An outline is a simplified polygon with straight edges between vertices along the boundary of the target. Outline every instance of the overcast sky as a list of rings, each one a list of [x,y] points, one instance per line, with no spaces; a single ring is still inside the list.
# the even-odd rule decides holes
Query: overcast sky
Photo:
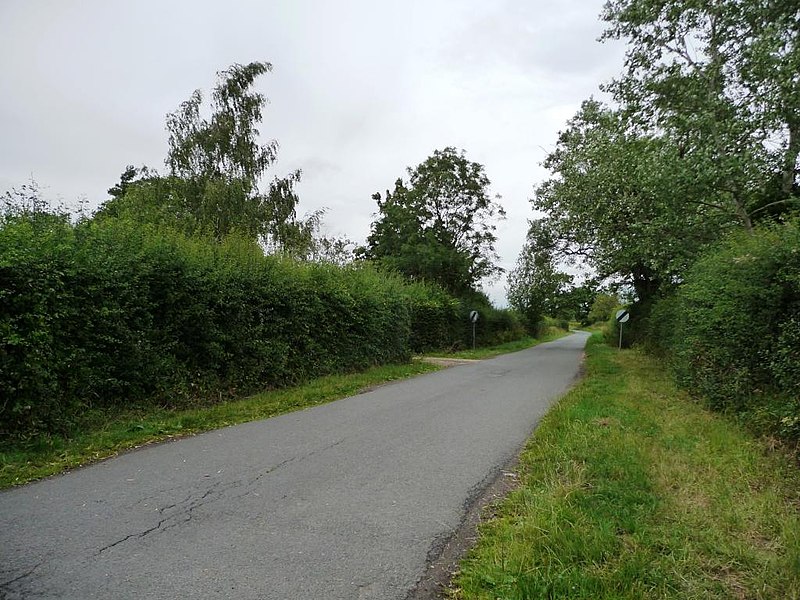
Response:
[[[216,81],[215,73],[236,62],[271,61],[275,71],[258,79],[257,87],[270,99],[262,127],[263,140],[277,139],[281,149],[273,173],[280,175],[301,167],[300,215],[326,206],[325,232],[364,242],[377,209],[371,194],[392,187],[394,180],[438,149],[450,146],[465,149],[469,159],[482,163],[509,217],[498,228],[498,248],[503,268],[512,269],[525,237],[533,188],[548,175],[539,165],[555,144],[557,133],[585,99],[621,71],[623,48],[618,44],[596,42],[604,27],[598,18],[604,0],[406,0],[397,3],[372,0],[155,1],[151,0],[0,0],[0,192],[35,178],[49,197],[73,205],[83,196],[93,208],[101,204],[127,164],[146,165],[164,171],[166,148],[165,116],[198,88],[208,93]],[[505,280],[484,287],[496,304],[505,305]]]

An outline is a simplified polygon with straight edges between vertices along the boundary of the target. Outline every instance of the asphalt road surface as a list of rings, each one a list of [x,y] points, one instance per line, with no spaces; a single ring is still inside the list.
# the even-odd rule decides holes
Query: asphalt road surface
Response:
[[[354,397],[275,418],[219,430],[170,443],[152,446],[58,477],[0,493],[0,599],[22,598],[103,599],[404,599],[426,569],[427,561],[460,524],[471,502],[519,450],[542,415],[577,375],[587,334],[576,334],[520,352],[456,367],[385,386]]]

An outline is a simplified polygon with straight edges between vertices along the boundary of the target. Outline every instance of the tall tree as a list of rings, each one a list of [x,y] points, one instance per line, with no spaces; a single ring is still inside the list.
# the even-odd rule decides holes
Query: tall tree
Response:
[[[507,298],[511,307],[523,316],[529,331],[535,333],[544,316],[555,312],[559,305],[559,300],[565,293],[573,278],[558,269],[554,252],[556,241],[546,223],[540,220],[531,222],[527,238],[514,269],[509,274],[507,280]]]
[[[608,88],[626,111],[632,126],[669,137],[683,148],[684,162],[714,194],[707,200],[719,209],[733,210],[744,228],[751,230],[754,219],[797,206],[798,157],[800,150],[800,15],[797,3],[790,0],[700,0],[688,3],[683,0],[613,0],[607,3],[603,17],[610,23],[605,37],[627,39],[628,47],[625,74]]]
[[[398,178],[393,191],[387,190],[383,198],[379,193],[372,195],[378,205],[379,212],[362,255],[389,269],[397,271],[413,279],[424,279],[438,283],[456,295],[463,295],[477,288],[481,279],[493,277],[501,272],[494,247],[496,220],[506,216],[497,196],[492,196],[489,190],[490,182],[482,165],[467,159],[464,151],[448,147],[436,151],[417,167],[408,169],[408,183]]]
[[[259,187],[277,157],[278,143],[274,140],[260,145],[258,127],[262,120],[266,96],[252,89],[256,78],[270,71],[272,66],[264,61],[244,65],[236,64],[218,74],[219,80],[212,93],[210,118],[202,117],[203,95],[198,89],[174,112],[168,115],[169,151],[165,162],[169,170],[168,177],[160,177],[153,171],[128,167],[117,185],[109,190],[113,198],[101,209],[101,214],[133,214],[138,217],[171,222],[186,230],[202,230],[219,239],[235,230],[278,249],[296,250],[297,244],[304,244],[313,225],[298,220],[296,213],[297,197],[294,188],[302,175],[298,169],[284,177],[274,177],[262,192]]]
[[[273,140],[264,145],[259,145],[257,125],[262,121],[262,110],[267,98],[251,89],[256,78],[272,69],[271,63],[254,62],[247,65],[234,65],[218,74],[220,79],[212,94],[212,115],[208,121],[199,115],[203,99],[201,90],[195,90],[189,99],[167,117],[167,129],[169,133],[169,151],[166,161],[172,175],[191,180],[208,180],[222,177],[254,184],[274,161],[277,153],[277,142]]]
[[[800,11],[795,3],[782,0],[700,0],[690,3],[680,0],[610,0],[603,13],[610,26],[605,37],[626,39],[629,44],[624,75],[606,87],[620,107],[613,110],[589,99],[560,135],[557,147],[544,161],[553,176],[538,188],[533,207],[547,213],[547,226],[552,230],[561,256],[584,257],[603,277],[617,276],[633,285],[640,300],[653,296],[662,286],[678,282],[702,249],[734,227],[751,231],[756,220],[798,210],[798,177],[800,82],[796,76],[800,63]]]
[[[684,167],[683,149],[668,138],[641,134],[626,128],[624,116],[593,100],[586,102],[560,135],[555,150],[548,155],[544,164],[552,173],[552,177],[537,187],[533,208],[548,214],[539,227],[548,229],[556,255],[562,259],[588,261],[600,278],[617,277],[634,286],[640,299],[656,293],[662,284],[680,277],[699,250],[736,222],[736,212],[714,206],[712,193],[692,171]]]
[[[272,70],[271,63],[254,62],[247,65],[234,65],[219,74],[220,80],[212,94],[212,114],[210,119],[201,118],[202,93],[198,90],[173,113],[168,115],[169,151],[166,162],[172,175],[185,184],[185,198],[199,222],[210,227],[214,235],[221,237],[235,229],[253,236],[269,238],[278,246],[287,246],[297,234],[296,219],[297,196],[293,186],[299,181],[301,173],[297,170],[282,178],[274,177],[265,193],[258,192],[258,184],[277,157],[278,143],[274,139],[262,145],[258,142],[258,129],[266,99],[263,94],[252,91],[255,78]]]

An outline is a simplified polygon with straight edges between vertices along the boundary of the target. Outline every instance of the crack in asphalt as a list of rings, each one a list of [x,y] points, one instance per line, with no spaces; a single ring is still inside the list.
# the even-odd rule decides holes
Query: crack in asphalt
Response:
[[[44,561],[43,561],[36,564],[27,571],[18,576],[14,578],[0,583],[0,593],[4,594],[11,585],[19,581],[31,576],[36,570],[44,564]]]
[[[138,506],[146,503],[151,500],[154,500],[161,496],[170,492],[182,490],[185,488],[181,485],[174,485],[176,486],[167,487],[161,490],[157,493],[148,495],[140,498],[125,508],[132,509]],[[160,511],[170,507],[166,507],[163,509],[159,509]],[[175,506],[177,503],[170,506],[171,507]]]
[[[165,531],[191,520],[193,511],[197,508],[208,503],[203,501],[216,491],[215,488],[219,487],[220,482],[217,482],[198,499],[186,507],[185,511],[181,511],[165,517],[159,520],[157,524],[141,532],[130,534],[112,543],[102,547],[94,554],[95,557],[112,548],[133,538],[141,539],[156,531]],[[191,499],[191,494],[188,497],[181,501],[159,509],[159,514],[162,514],[168,510],[185,503]],[[167,526],[163,525],[170,521],[175,521]],[[186,517],[181,520],[181,516]]]
[[[345,437],[335,442],[298,457],[291,457],[247,480],[236,480],[222,486],[220,481],[215,482],[202,496],[192,501],[192,493],[182,500],[158,509],[160,515],[171,509],[184,505],[191,500],[190,504],[176,512],[159,520],[157,524],[141,532],[129,534],[124,537],[102,547],[92,556],[96,557],[109,550],[132,539],[141,539],[154,532],[167,530],[189,522],[193,519],[195,510],[220,499],[228,492],[240,488],[244,488],[243,492],[230,498],[232,500],[239,498],[246,494],[251,487],[264,477],[271,474],[292,462],[305,460],[319,453],[330,449],[344,442]],[[213,498],[206,500],[213,494]],[[164,524],[173,521],[166,526]]]

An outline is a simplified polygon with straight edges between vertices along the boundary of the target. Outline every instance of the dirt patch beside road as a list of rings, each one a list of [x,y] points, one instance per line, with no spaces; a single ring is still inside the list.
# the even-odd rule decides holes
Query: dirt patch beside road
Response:
[[[424,362],[433,364],[444,367],[450,367],[465,364],[480,362],[479,360],[471,359],[452,358],[442,357],[430,357],[427,356],[419,358]]]

